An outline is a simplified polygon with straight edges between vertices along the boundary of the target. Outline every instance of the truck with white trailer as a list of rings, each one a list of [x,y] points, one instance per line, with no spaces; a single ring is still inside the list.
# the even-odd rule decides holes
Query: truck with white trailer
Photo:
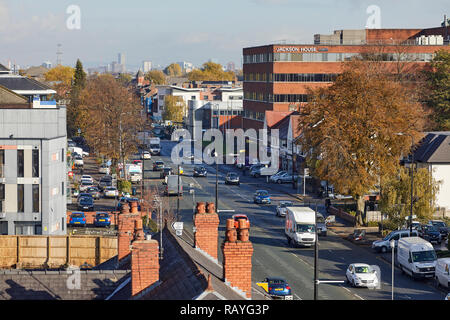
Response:
[[[149,139],[149,149],[151,154],[154,155],[160,155],[161,149],[160,142],[160,138],[156,137],[154,137]]]
[[[304,246],[309,247],[315,244],[316,238],[316,231],[315,227],[316,219],[316,215],[315,211],[308,207],[286,207],[285,228],[285,234],[287,238],[289,245],[294,246]]]

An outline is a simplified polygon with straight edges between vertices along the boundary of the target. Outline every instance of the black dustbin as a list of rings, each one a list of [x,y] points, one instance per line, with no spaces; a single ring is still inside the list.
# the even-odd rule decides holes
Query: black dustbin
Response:
[[[132,195],[135,196],[136,196],[137,192],[137,191],[136,187],[132,187]]]

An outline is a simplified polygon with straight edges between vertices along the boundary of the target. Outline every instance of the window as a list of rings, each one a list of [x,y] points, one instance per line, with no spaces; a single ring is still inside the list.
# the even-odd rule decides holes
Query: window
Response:
[[[5,186],[4,184],[0,184],[0,212],[3,212],[4,207],[3,206],[3,202],[5,198]]]
[[[20,177],[24,177],[24,150],[17,150],[17,176]]]
[[[17,187],[17,212],[22,213],[24,212],[24,185],[22,184],[18,184]]]
[[[39,177],[39,150],[32,150],[32,177]]]
[[[63,196],[65,192],[64,183],[64,182],[62,182],[62,190],[61,188],[62,192],[62,194]]]
[[[0,150],[0,177],[3,177],[4,175],[4,150]]]
[[[40,204],[39,189],[39,185],[34,184],[33,186],[32,184],[32,199],[33,213],[36,213],[40,212]]]
[[[62,162],[64,162],[65,156],[65,150],[63,147],[62,150],[61,156]]]

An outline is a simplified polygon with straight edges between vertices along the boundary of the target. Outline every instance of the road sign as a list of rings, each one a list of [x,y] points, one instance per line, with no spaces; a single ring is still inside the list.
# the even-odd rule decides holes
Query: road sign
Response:
[[[178,236],[182,236],[182,230],[176,230],[176,235]]]
[[[304,177],[309,176],[309,168],[305,168],[304,171],[304,176],[306,176]]]
[[[183,230],[183,222],[174,222],[172,225],[173,229],[176,230]]]

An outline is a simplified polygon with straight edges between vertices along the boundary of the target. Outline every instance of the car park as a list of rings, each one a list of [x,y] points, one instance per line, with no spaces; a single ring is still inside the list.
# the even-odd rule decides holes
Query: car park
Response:
[[[361,263],[354,263],[349,265],[346,271],[346,279],[347,283],[349,283],[354,287],[364,287],[371,288],[379,286],[379,281],[378,276],[375,269],[374,269],[367,264]]]
[[[90,187],[85,191],[90,194],[91,194],[93,198],[97,200],[101,198],[101,194],[100,190],[96,187]]]
[[[196,177],[207,177],[207,171],[205,167],[203,166],[198,166],[193,169],[193,176]]]
[[[376,251],[376,252],[380,252],[384,253],[390,250],[391,250],[390,241],[393,240],[395,241],[395,247],[397,247],[398,240],[402,238],[405,238],[410,237],[410,230],[408,229],[405,229],[401,230],[397,230],[393,231],[386,236],[386,237],[381,240],[377,240],[372,243],[372,249]],[[414,237],[418,236],[418,232],[415,230],[412,231],[412,236]]]
[[[99,168],[99,173],[104,174],[108,174],[109,176],[110,172],[110,167],[105,164],[102,164]]]
[[[443,258],[437,259],[435,273],[435,277],[436,283],[438,286],[442,286],[450,290],[450,257],[446,257],[448,258]]]
[[[271,204],[271,199],[269,194],[268,191],[264,190],[257,190],[254,195],[254,203],[261,204]]]
[[[86,218],[84,212],[74,212],[70,215],[69,224],[71,226],[86,226]]]
[[[241,185],[240,184],[240,180],[239,176],[235,173],[231,172],[228,172],[225,178],[225,184]]]
[[[78,201],[78,209],[82,211],[94,211],[94,199],[91,197],[81,197]]]
[[[153,163],[153,171],[159,171],[163,170],[164,166],[164,162],[158,160]]]
[[[109,187],[105,187],[103,191],[105,199],[106,198],[114,198],[119,196],[119,192],[118,191],[115,187],[111,186],[107,186]]]
[[[109,213],[103,212],[97,212],[95,217],[94,220],[94,226],[97,227],[110,227],[111,225],[111,219]]]
[[[434,243],[441,244],[442,241],[442,237],[440,232],[439,232],[438,228],[432,225],[420,225],[418,229],[419,236],[424,239],[430,242]]]
[[[275,299],[293,300],[292,290],[288,283],[285,279],[278,277],[265,278],[263,282],[257,283],[257,285],[263,288],[268,295]]]
[[[279,205],[276,208],[276,216],[285,217],[286,215],[286,208],[289,207],[293,206],[293,202],[291,201],[280,201]]]

